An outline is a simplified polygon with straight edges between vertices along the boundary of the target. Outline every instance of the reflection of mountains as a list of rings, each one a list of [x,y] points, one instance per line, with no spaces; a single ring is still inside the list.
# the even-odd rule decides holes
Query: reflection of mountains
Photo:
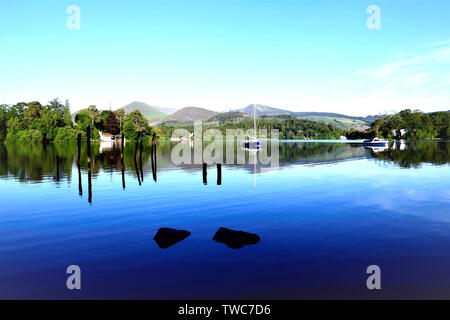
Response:
[[[445,164],[450,162],[450,142],[411,142],[401,146],[391,145],[388,151],[376,152],[362,148],[360,144],[317,142],[288,142],[279,144],[279,167],[297,164],[317,165],[364,158],[373,158],[383,161],[393,162],[405,168],[416,167],[422,163]],[[20,145],[0,144],[0,177],[12,176],[20,181],[38,182],[44,180],[52,180],[57,183],[63,179],[71,180],[73,167],[76,171],[77,151],[77,146],[66,144],[53,144],[45,146],[40,144]],[[124,174],[136,177],[140,170],[144,178],[150,175],[150,180],[156,180],[157,173],[152,170],[151,153],[151,145],[144,146],[137,163],[140,168],[136,168],[134,143],[128,143],[123,151],[124,165]],[[122,170],[120,146],[116,145],[100,153],[98,144],[92,144],[92,177],[95,178],[101,170],[108,172],[121,172]],[[156,150],[156,158],[154,164],[158,172],[162,170],[172,170],[197,171],[202,170],[202,164],[190,165],[174,165],[171,159],[171,154],[174,143],[158,143]],[[87,171],[87,151],[84,144],[81,149],[80,160],[81,171]],[[253,160],[247,157],[246,165],[233,165],[254,172]],[[256,171],[265,171],[270,165],[258,165]],[[268,152],[270,157],[271,144],[266,142],[264,152]],[[208,170],[216,170],[215,166],[208,166]]]

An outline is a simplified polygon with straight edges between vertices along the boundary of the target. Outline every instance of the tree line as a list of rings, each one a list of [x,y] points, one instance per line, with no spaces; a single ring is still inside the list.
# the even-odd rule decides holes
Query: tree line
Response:
[[[114,135],[120,135],[123,133],[127,139],[134,139],[150,135],[153,130],[149,125],[147,119],[137,110],[128,114],[122,109],[111,111],[106,110],[100,112],[94,104],[78,112],[73,122],[68,99],[63,105],[58,99],[55,99],[44,105],[37,101],[27,103],[21,102],[14,105],[0,105],[0,141],[25,143],[34,142],[40,142],[44,143],[53,142],[67,142],[76,141],[80,132],[83,140],[86,140],[86,129],[90,125],[91,139],[95,140],[99,139],[99,132],[108,133]]]
[[[266,129],[269,136],[272,129],[278,130],[279,134],[279,139],[337,139],[346,134],[344,130],[330,124],[326,124],[303,119],[299,119],[291,115],[279,115],[275,116],[260,116],[257,120],[257,130]],[[215,116],[213,121],[208,121],[203,123],[203,131],[212,128],[219,129],[224,137],[226,137],[226,129],[241,129],[245,131],[250,129],[254,129],[254,123],[252,117],[241,117],[237,119],[233,117],[219,117]],[[179,123],[173,123],[159,126],[159,134],[165,139],[170,139],[172,132],[179,128],[183,128],[192,131],[194,128],[192,123],[183,124]]]
[[[441,112],[425,113],[418,111],[413,111],[407,109],[393,115],[388,115],[378,118],[371,124],[370,128],[363,132],[359,131],[351,130],[347,132],[348,139],[354,139],[380,137],[390,139],[407,139],[411,140],[442,139],[450,138],[450,112]]]
[[[67,142],[76,141],[77,135],[81,132],[82,140],[86,140],[86,128],[90,126],[91,140],[99,140],[99,131],[116,135],[123,135],[129,140],[133,140],[147,136],[152,135],[163,140],[169,140],[174,130],[178,128],[193,130],[193,123],[183,124],[178,123],[163,125],[156,127],[150,127],[146,118],[137,110],[127,114],[121,109],[115,111],[105,110],[100,112],[94,104],[79,111],[73,120],[70,110],[70,105],[67,99],[63,105],[57,98],[44,105],[37,101],[26,103],[22,102],[12,105],[0,105],[0,141],[25,143],[34,142]],[[349,139],[355,139],[379,137],[390,139],[407,139],[414,140],[450,138],[450,112],[424,113],[407,109],[393,115],[387,115],[376,119],[366,131],[358,131],[351,129],[346,131],[333,125],[297,118],[291,115],[263,116],[259,117],[257,125],[259,129],[266,129],[269,134],[273,128],[279,130],[279,139],[338,139],[344,135]],[[204,123],[203,129],[218,128],[225,137],[226,129],[253,129],[253,122],[251,118],[240,118],[230,117]]]

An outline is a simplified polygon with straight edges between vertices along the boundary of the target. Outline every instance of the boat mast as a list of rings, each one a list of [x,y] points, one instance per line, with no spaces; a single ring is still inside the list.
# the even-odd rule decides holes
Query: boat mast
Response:
[[[255,138],[257,138],[257,134],[256,121],[256,105],[255,103],[253,104],[254,110],[254,126]]]

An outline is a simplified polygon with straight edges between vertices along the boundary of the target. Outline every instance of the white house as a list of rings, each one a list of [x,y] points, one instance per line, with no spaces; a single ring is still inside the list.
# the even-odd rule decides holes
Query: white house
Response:
[[[114,140],[114,136],[112,134],[99,132],[101,142],[113,142]]]
[[[405,129],[401,129],[400,128],[399,133],[402,138],[407,132],[407,130]],[[395,138],[396,137],[398,133],[397,130],[392,130],[392,134]]]

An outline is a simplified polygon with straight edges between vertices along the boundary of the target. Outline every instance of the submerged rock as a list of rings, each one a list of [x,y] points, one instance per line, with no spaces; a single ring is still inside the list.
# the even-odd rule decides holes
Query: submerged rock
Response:
[[[154,239],[158,246],[163,249],[167,248],[183,240],[192,234],[191,233],[191,232],[184,230],[180,230],[169,228],[160,228],[157,232],[153,239]]]
[[[228,247],[235,249],[241,248],[245,245],[251,245],[256,244],[260,241],[260,237],[258,235],[242,231],[238,231],[232,230],[222,227],[216,232],[213,238],[216,242],[227,244]]]

